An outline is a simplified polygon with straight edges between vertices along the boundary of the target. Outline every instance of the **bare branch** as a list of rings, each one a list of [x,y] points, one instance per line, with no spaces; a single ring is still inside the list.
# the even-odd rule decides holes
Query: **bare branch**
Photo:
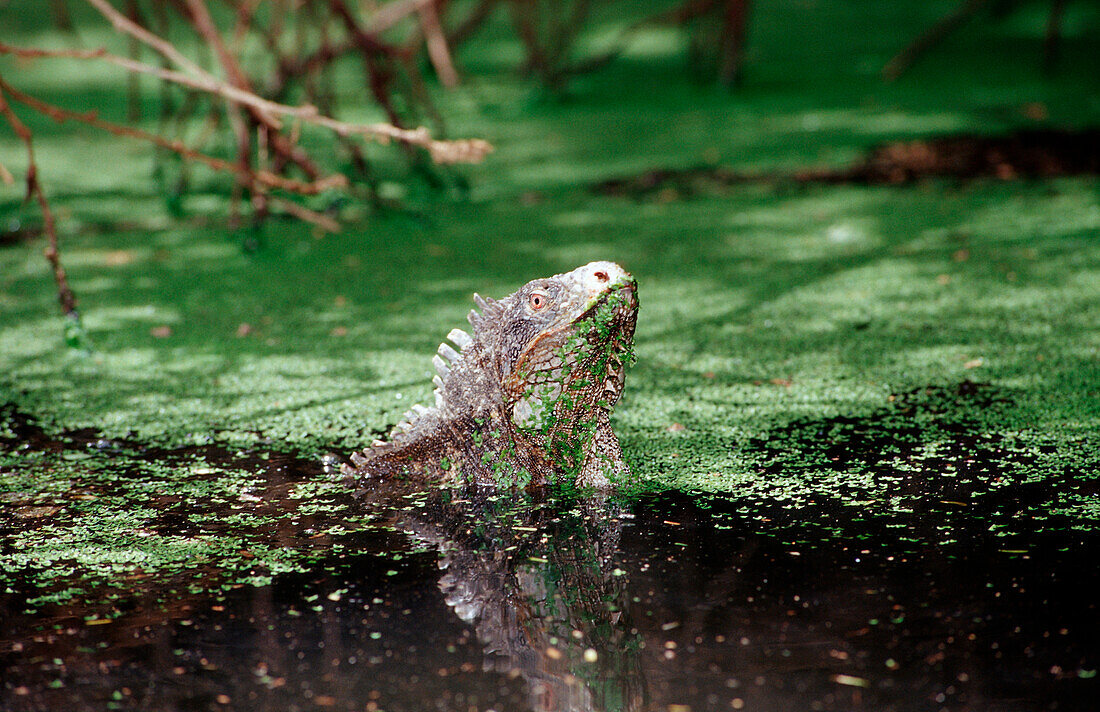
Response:
[[[255,95],[252,86],[236,59],[227,49],[203,0],[187,0],[187,4],[200,34],[215,51],[231,84],[241,90]],[[317,179],[321,172],[305,152],[277,132],[280,126],[278,121],[268,113],[246,106],[255,121],[268,129],[266,138],[271,148],[283,159],[293,162],[311,179]],[[242,151],[242,160],[247,160],[247,156]]]
[[[173,70],[146,64],[107,52],[105,48],[90,50],[45,50],[34,48],[21,48],[0,43],[0,52],[28,58],[55,58],[98,59],[118,66],[128,71],[150,75],[169,82],[222,97],[235,103],[255,108],[261,112],[288,115],[303,119],[318,112],[315,106],[290,107],[274,103],[219,80],[205,72],[200,76],[192,76]]]
[[[952,32],[982,10],[989,0],[965,0],[960,5],[943,17],[896,55],[882,68],[881,73],[886,82],[896,80],[914,64],[918,58],[944,39]]]
[[[121,14],[106,0],[86,0],[108,19],[116,29],[135,38],[161,54],[179,68],[198,76],[211,77],[208,73],[177,50],[172,44],[150,32]]]
[[[57,286],[59,302],[64,314],[73,319],[79,319],[76,298],[68,283],[65,270],[60,260],[59,244],[54,217],[37,177],[37,166],[34,153],[32,132],[17,116],[7,102],[4,95],[7,86],[0,77],[0,112],[25,145],[28,157],[26,181],[28,200],[32,197],[38,202],[43,218],[43,227],[48,241],[44,254],[52,268]]]
[[[492,149],[492,145],[482,139],[449,140],[435,140],[426,128],[406,129],[385,123],[365,124],[353,124],[340,121],[321,115],[313,105],[290,106],[263,99],[250,92],[240,90],[210,76],[206,78],[191,77],[176,71],[153,66],[108,53],[105,49],[89,50],[46,50],[17,48],[0,42],[0,52],[28,57],[64,57],[80,59],[97,59],[109,62],[130,71],[148,74],[184,86],[226,98],[238,104],[256,108],[263,112],[296,118],[308,123],[326,128],[341,136],[356,136],[377,141],[384,144],[393,141],[425,148],[437,163],[480,162]]]
[[[328,232],[335,233],[340,232],[341,228],[339,223],[326,215],[306,208],[292,201],[280,198],[274,198],[272,202],[280,208],[296,218],[312,224]]]
[[[253,93],[249,81],[233,56],[228,50],[223,41],[204,2],[200,0],[185,0],[193,19],[195,27],[201,36],[214,51],[231,85],[245,92]],[[273,118],[267,116],[267,112],[252,107],[254,115],[263,123],[278,129],[278,125]]]
[[[305,195],[311,195],[334,189],[347,187],[347,178],[341,174],[333,174],[315,181],[307,182],[289,179],[264,170],[249,171],[238,165],[194,151],[178,140],[172,140],[138,129],[120,125],[99,119],[95,112],[74,112],[48,104],[14,89],[0,77],[0,90],[4,91],[13,99],[59,122],[74,120],[117,135],[134,138],[148,142],[178,154],[183,158],[201,163],[215,170],[243,176],[251,186],[262,188],[282,189]]]
[[[421,27],[424,33],[429,58],[442,84],[446,87],[451,88],[457,86],[459,82],[459,77],[453,63],[445,35],[440,22],[435,2],[426,2],[419,9]]]
[[[428,6],[433,8],[437,0],[398,0],[384,5],[371,15],[365,27],[365,31],[372,34],[379,34],[389,29],[406,17],[421,11]]]

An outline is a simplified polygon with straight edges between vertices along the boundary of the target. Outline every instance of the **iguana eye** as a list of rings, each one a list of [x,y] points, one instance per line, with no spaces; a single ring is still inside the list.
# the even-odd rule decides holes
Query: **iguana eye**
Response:
[[[531,308],[537,311],[543,309],[549,302],[548,297],[544,294],[536,292],[530,296],[529,301]]]

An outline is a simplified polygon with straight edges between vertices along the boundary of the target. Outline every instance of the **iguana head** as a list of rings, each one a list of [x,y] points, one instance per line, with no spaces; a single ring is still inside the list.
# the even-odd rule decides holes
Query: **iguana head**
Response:
[[[440,429],[442,423],[490,414],[494,424],[513,432],[516,442],[561,472],[586,472],[594,467],[594,453],[601,450],[618,454],[618,444],[610,430],[608,414],[623,392],[625,369],[631,362],[637,303],[634,277],[613,262],[593,262],[569,272],[532,281],[500,301],[473,295],[481,311],[469,312],[473,335],[453,329],[435,357],[437,390],[435,407],[416,406],[395,429],[391,446],[401,446]]]
[[[626,368],[631,362],[637,310],[636,284],[632,276],[613,262],[594,262],[567,273],[530,282],[506,300],[500,323],[500,365],[502,398],[517,432],[545,449],[552,464],[567,470],[574,470],[584,462],[602,411],[605,417],[622,393]]]

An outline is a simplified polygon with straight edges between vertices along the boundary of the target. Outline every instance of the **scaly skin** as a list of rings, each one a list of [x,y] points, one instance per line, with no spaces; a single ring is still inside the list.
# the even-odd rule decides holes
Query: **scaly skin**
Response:
[[[610,412],[622,393],[626,368],[633,360],[632,344],[637,312],[636,284],[632,276],[612,262],[594,262],[567,273],[529,282],[515,293],[498,301],[474,296],[482,311],[469,312],[473,335],[455,329],[447,336],[460,350],[444,342],[434,360],[438,370],[435,407],[414,407],[386,441],[351,456],[354,467],[345,467],[345,473],[355,477],[407,477],[411,483],[478,484],[513,486],[569,481],[585,487],[605,488],[628,471],[610,423]]]

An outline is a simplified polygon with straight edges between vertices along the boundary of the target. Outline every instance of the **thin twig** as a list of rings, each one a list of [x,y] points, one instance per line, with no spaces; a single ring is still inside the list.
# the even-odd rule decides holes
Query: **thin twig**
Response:
[[[391,124],[376,124],[366,127],[349,124],[322,116],[312,116],[302,120],[326,127],[339,135],[369,135],[382,142],[384,136],[411,146],[418,146],[427,150],[436,163],[480,162],[492,149],[491,143],[480,139],[473,139],[444,141],[433,139],[426,128],[407,129],[399,127],[400,117],[388,94],[387,87],[391,78],[388,72],[376,66],[380,59],[396,59],[399,54],[362,28],[351,11],[342,0],[329,0],[330,6],[343,23],[362,54],[372,93],[390,118]]]
[[[311,210],[289,200],[280,198],[274,198],[272,202],[277,206],[296,218],[315,225],[320,228],[328,232],[335,233],[340,232],[341,228],[338,222],[324,214]]]
[[[397,0],[393,2],[389,2],[371,14],[370,18],[363,28],[368,33],[377,35],[390,29],[403,19],[430,6],[434,7],[436,0]]]
[[[44,254],[53,271],[58,290],[58,299],[63,312],[67,316],[78,321],[77,300],[68,283],[66,272],[60,260],[59,242],[54,217],[37,177],[37,167],[33,145],[33,136],[30,130],[18,117],[7,102],[4,95],[9,88],[0,76],[0,112],[25,145],[28,157],[26,180],[28,200],[32,197],[37,201],[42,214],[44,231],[47,237],[47,244]]]
[[[441,26],[435,2],[426,2],[421,5],[419,9],[420,24],[424,34],[429,58],[443,86],[450,88],[456,87],[460,81],[452,60],[446,37]]]
[[[120,13],[106,0],[86,0],[109,20],[116,29],[139,40],[161,54],[178,67],[197,76],[210,77],[208,73],[181,53],[169,42],[153,34],[144,28],[130,20]]]
[[[392,61],[397,55],[396,51],[360,25],[355,15],[342,0],[329,0],[329,4],[334,14],[344,25],[347,32],[351,37],[363,58],[363,63],[367,76],[367,83],[375,99],[383,109],[392,124],[397,128],[402,124],[401,117],[389,96],[389,86],[392,81],[392,72],[389,67],[384,65],[387,60]]]
[[[0,181],[7,185],[11,185],[14,184],[14,178],[10,171],[6,168],[2,162],[0,162]]]
[[[453,47],[465,42],[475,31],[484,25],[486,20],[501,0],[482,0],[452,32],[448,33],[448,43]]]
[[[952,32],[976,14],[987,4],[990,0],[966,0],[934,24],[889,61],[880,72],[886,81],[896,80],[914,64],[918,58],[944,39]]]
[[[131,72],[151,75],[162,80],[225,98],[235,103],[255,108],[264,113],[272,113],[288,115],[303,119],[318,112],[314,106],[291,107],[274,103],[221,81],[206,73],[199,76],[192,76],[170,69],[150,65],[109,53],[103,48],[88,50],[45,50],[34,48],[22,48],[0,43],[0,52],[28,58],[53,58],[98,59],[118,66]]]
[[[237,89],[255,95],[252,86],[236,59],[226,46],[203,0],[186,0],[186,5],[196,31],[214,51],[230,85]],[[303,150],[287,141],[279,132],[281,124],[267,112],[252,106],[245,106],[253,121],[263,126],[267,144],[284,159],[293,162],[311,179],[315,180],[321,175],[321,171]],[[251,127],[239,114],[238,107],[231,104],[228,109],[238,146],[238,161],[247,168],[251,161]],[[263,196],[253,196],[260,204],[260,212],[263,212]]]
[[[347,187],[347,178],[341,174],[333,174],[315,181],[308,182],[288,179],[265,170],[245,171],[238,165],[194,151],[181,141],[169,139],[138,129],[109,122],[98,118],[95,112],[74,112],[51,105],[16,90],[0,78],[0,88],[14,100],[24,104],[58,122],[73,120],[107,131],[113,134],[143,140],[178,154],[185,159],[201,163],[215,170],[239,175],[243,172],[251,185],[288,191],[304,195],[313,195],[329,190]]]
[[[198,33],[213,50],[230,84],[240,90],[251,93],[251,88],[244,74],[226,47],[203,0],[185,0],[193,25]],[[241,169],[238,179],[247,188],[246,177],[252,170],[251,126],[242,114],[240,106],[227,101],[227,111],[237,143],[237,162]],[[248,111],[253,122],[262,126],[261,132],[269,130],[277,133],[279,126],[277,121],[266,113],[253,108]],[[252,198],[260,215],[266,212],[266,198],[260,193],[255,193]],[[235,207],[241,190],[235,189],[233,195],[233,214],[235,222],[236,211]],[[307,171],[311,178],[316,178],[318,171],[311,165],[312,172]],[[266,145],[265,136],[261,134],[258,139]]]
[[[240,104],[254,107],[270,113],[296,118],[308,123],[324,127],[341,136],[358,136],[384,143],[392,141],[425,148],[438,163],[479,162],[492,150],[492,145],[482,139],[450,140],[435,140],[425,127],[406,129],[388,123],[356,124],[342,122],[320,114],[313,105],[290,106],[263,99],[254,94],[237,89],[221,81],[190,77],[179,72],[137,62],[107,52],[103,49],[89,50],[47,50],[18,48],[0,42],[0,52],[29,57],[64,57],[80,59],[97,59],[115,64],[128,70],[155,76],[163,80],[223,97]]]
[[[204,2],[200,0],[185,0],[196,29],[200,35],[214,51],[231,85],[238,89],[248,93],[253,93],[250,83],[234,57],[225,45]],[[277,130],[279,127],[278,122],[265,111],[252,107],[253,114],[258,121]]]

